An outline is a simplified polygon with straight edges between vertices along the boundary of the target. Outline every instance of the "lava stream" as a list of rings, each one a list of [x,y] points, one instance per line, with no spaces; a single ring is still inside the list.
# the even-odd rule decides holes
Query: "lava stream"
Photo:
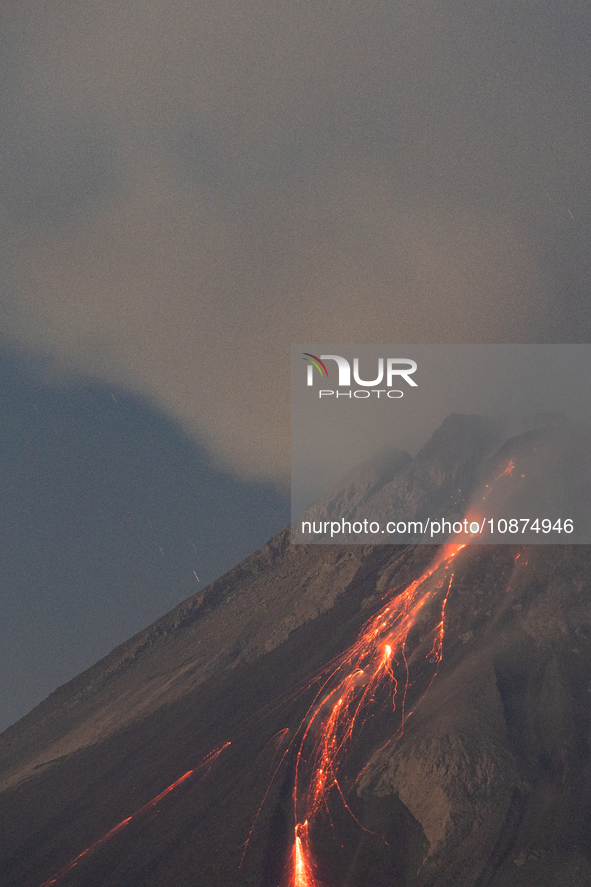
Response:
[[[396,705],[397,683],[392,666],[404,662],[406,678],[403,696],[401,728],[408,716],[404,709],[408,678],[405,648],[408,636],[422,609],[447,586],[441,606],[441,620],[435,628],[433,645],[427,657],[440,665],[445,627],[445,609],[453,576],[449,571],[450,563],[467,544],[462,543],[443,546],[435,562],[403,592],[386,603],[363,627],[355,642],[337,660],[331,676],[324,686],[324,697],[315,702],[308,713],[296,757],[294,795],[295,833],[292,855],[291,887],[317,887],[309,838],[309,824],[322,812],[328,812],[328,796],[334,787],[347,807],[346,802],[338,781],[338,771],[344,760],[356,726],[362,722],[379,688],[390,687],[394,709]],[[442,567],[442,575],[430,584],[426,582]]]
[[[225,748],[229,746],[231,742],[227,742],[215,749],[206,756],[195,769],[189,770],[169,786],[131,815],[116,825],[82,852],[53,876],[42,883],[39,887],[50,887],[75,867],[82,859],[87,857],[122,830],[133,820],[142,814],[153,808],[165,797],[175,789],[205,767],[212,764]]]
[[[310,855],[308,847],[308,825],[307,821],[300,825],[296,825],[293,853],[293,881],[294,887],[317,887],[317,882],[313,873]]]

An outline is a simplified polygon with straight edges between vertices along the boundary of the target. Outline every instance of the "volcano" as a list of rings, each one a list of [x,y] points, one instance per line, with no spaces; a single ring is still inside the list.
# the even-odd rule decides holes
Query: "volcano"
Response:
[[[292,545],[288,528],[256,553],[60,689],[0,736],[0,870],[5,887],[189,887],[374,887],[586,887],[591,881],[591,547],[584,545]],[[381,509],[390,489],[416,509],[424,508],[427,481],[433,497],[454,488],[460,470],[468,486],[490,453],[451,447],[454,423],[465,439],[466,419],[452,417],[417,457],[383,456],[328,497],[336,510],[344,498],[368,496]],[[510,442],[511,453],[528,441]]]

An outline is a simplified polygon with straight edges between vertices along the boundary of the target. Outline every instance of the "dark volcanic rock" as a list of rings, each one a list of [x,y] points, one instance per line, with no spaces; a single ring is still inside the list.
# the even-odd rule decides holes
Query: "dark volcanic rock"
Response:
[[[437,546],[341,545],[291,545],[287,529],[254,555],[59,690],[0,737],[0,867],[2,887],[41,887],[81,853],[78,863],[56,880],[65,887],[277,887],[282,886],[294,828],[293,783],[298,731],[319,688],[318,675],[354,642],[367,620],[427,571],[441,551]],[[438,572],[424,582],[434,593],[417,614],[395,673],[401,687],[408,667],[407,718],[402,731],[400,697],[394,710],[391,692],[376,692],[370,719],[355,734],[338,780],[347,805],[336,790],[328,798],[329,817],[312,822],[311,833],[322,887],[588,887],[591,875],[591,546],[468,546],[456,556],[446,606],[442,661],[437,670],[434,642],[441,617],[441,591],[450,581]],[[357,496],[376,502],[388,490],[420,513],[422,495],[445,496],[461,480],[475,484],[479,465],[491,470],[533,441],[521,436],[489,458],[486,428],[473,417],[453,417],[413,461],[398,453],[384,453],[331,495],[334,510]],[[96,842],[190,770],[196,773],[103,842]],[[224,743],[230,743],[208,767],[199,764]],[[552,444],[557,430],[534,439]]]
[[[5,792],[0,794],[2,883],[14,887],[37,887],[90,844],[201,760],[215,745],[233,742],[206,774],[193,779],[78,865],[63,878],[64,885],[264,885],[279,884],[291,829],[292,757],[288,752],[264,804],[241,869],[241,850],[284,748],[281,730],[293,734],[311,701],[307,681],[352,639],[390,586],[402,589],[429,565],[436,548],[289,546],[283,533],[244,565],[122,647],[53,696],[1,738]],[[428,651],[433,640],[428,619],[408,642],[409,667],[417,682],[408,699],[414,710],[397,741],[395,715],[386,712],[361,732],[343,779],[351,809],[388,843],[361,831],[335,798],[330,803],[336,837],[318,832],[319,867],[333,886],[367,884],[414,887],[547,887],[588,884],[591,853],[591,720],[591,550],[585,546],[524,548],[486,546],[466,549],[457,559],[449,598],[443,663],[435,680],[424,695],[420,675],[429,673]],[[242,634],[230,621],[251,624]]]

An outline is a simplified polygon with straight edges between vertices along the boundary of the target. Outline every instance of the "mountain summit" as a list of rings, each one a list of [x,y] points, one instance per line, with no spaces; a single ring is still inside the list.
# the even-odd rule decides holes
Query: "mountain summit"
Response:
[[[591,723],[588,711],[591,682],[591,549],[587,546],[291,545],[287,529],[254,555],[59,690],[0,737],[0,869],[5,887],[97,887],[213,887],[247,885],[266,887],[531,887],[583,887],[591,883]],[[347,490],[379,495],[414,463],[421,485],[420,461],[391,453],[347,481]],[[446,461],[447,430],[443,426],[420,456],[428,465]],[[466,465],[478,442],[471,438],[460,461]]]

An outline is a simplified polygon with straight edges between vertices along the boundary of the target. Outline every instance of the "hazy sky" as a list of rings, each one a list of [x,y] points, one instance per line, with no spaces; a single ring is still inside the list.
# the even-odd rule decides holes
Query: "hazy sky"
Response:
[[[586,341],[589,332],[590,102],[589,6],[581,2],[389,2],[341,3],[267,0],[188,2],[153,0],[38,3],[6,0],[3,17],[0,145],[2,214],[1,323],[5,342],[45,356],[69,372],[85,372],[148,395],[207,444],[223,465],[244,476],[285,481],[289,466],[288,375],[290,341],[440,342]]]
[[[289,475],[289,342],[583,342],[589,340],[591,193],[591,7],[583,2],[379,0],[329,2],[302,0],[92,0],[4,0],[0,16],[0,344],[6,353],[25,355],[55,387],[86,378],[140,395],[181,425],[220,468],[237,478],[286,488]]]

